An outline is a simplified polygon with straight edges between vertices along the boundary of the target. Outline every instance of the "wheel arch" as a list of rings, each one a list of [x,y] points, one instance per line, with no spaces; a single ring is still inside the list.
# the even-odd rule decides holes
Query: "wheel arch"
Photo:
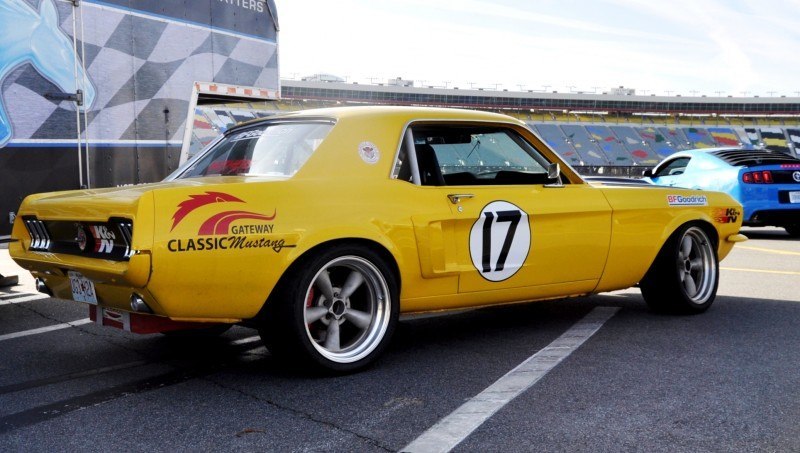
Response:
[[[719,231],[714,227],[713,220],[705,213],[699,214],[688,211],[682,215],[674,217],[670,223],[668,228],[664,228],[664,233],[661,239],[661,244],[658,248],[659,252],[663,247],[674,234],[685,225],[692,224],[699,226],[710,238],[714,240],[714,247],[718,250],[719,242]]]
[[[691,218],[689,219],[684,219],[672,225],[672,227],[668,230],[669,232],[662,241],[658,251],[659,253],[666,246],[669,241],[679,230],[685,226],[690,225],[698,226],[700,228],[706,233],[713,242],[714,249],[718,251],[719,241],[719,235],[717,230],[709,220],[702,218]]]
[[[716,296],[719,280],[719,263],[718,252],[719,236],[715,227],[710,223],[701,219],[693,219],[682,223],[672,232],[659,250],[658,254],[639,283],[645,301],[652,311],[679,314],[696,314],[707,310]],[[693,230],[700,230],[708,239],[710,243],[702,242],[695,253],[695,259],[691,259],[692,264],[698,258],[702,271],[695,275],[694,264],[689,267],[690,255],[680,257],[681,251],[683,240]],[[683,282],[686,277],[694,280],[691,289]],[[709,252],[704,259],[704,248]],[[699,302],[693,298],[702,297]],[[712,267],[707,269],[705,262]],[[695,250],[693,245],[690,250]],[[681,265],[680,260],[684,261]]]
[[[668,246],[670,240],[682,228],[689,225],[696,226],[703,230],[713,242],[713,248],[718,254],[719,248],[719,237],[718,232],[711,222],[701,218],[695,218],[691,219],[686,219],[674,225],[669,229],[669,233],[661,243],[656,254],[656,258],[667,245]],[[655,257],[641,278],[643,279],[649,273],[655,264],[656,259]]]
[[[719,234],[717,229],[713,225],[713,224],[703,219],[698,219],[693,221],[687,222],[680,226],[688,224],[695,224],[705,232],[713,242],[713,246],[715,250],[719,253]]]
[[[319,243],[304,251],[295,258],[283,273],[253,320],[258,321],[263,320],[268,314],[270,306],[275,302],[275,295],[280,292],[276,290],[295,277],[298,272],[309,258],[325,250],[343,245],[359,245],[367,247],[374,251],[383,259],[392,272],[398,287],[398,296],[402,285],[402,279],[399,266],[397,259],[385,245],[375,240],[361,237],[349,237],[332,239]]]

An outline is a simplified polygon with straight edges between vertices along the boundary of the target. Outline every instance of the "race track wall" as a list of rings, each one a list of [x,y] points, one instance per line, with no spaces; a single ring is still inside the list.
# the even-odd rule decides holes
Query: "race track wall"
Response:
[[[69,2],[54,0],[1,0],[0,5],[0,27],[3,43],[0,47],[0,237],[10,231],[10,217],[26,194],[42,191],[111,186],[160,180],[177,166],[194,81],[278,89],[277,14],[272,0],[82,0],[76,8]],[[80,88],[83,93],[83,108],[64,96],[75,93]],[[78,137],[89,143],[81,158],[85,165],[79,169]],[[78,108],[86,110],[78,126],[75,112]]]

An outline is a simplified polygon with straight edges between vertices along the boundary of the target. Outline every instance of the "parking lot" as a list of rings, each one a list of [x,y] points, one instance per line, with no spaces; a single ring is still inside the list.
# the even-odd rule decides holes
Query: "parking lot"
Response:
[[[685,317],[650,314],[636,289],[587,297],[468,311],[447,315],[409,317],[401,322],[389,350],[376,366],[354,375],[321,378],[275,363],[253,330],[237,326],[218,338],[204,339],[132,334],[91,324],[85,305],[36,295],[30,279],[20,273],[21,285],[0,290],[0,451],[157,451],[178,450],[347,451],[425,451],[437,448],[456,451],[800,451],[800,292],[800,241],[789,239],[781,229],[744,229],[751,240],[737,246],[721,266],[721,281],[716,302],[706,314]],[[6,250],[0,250],[0,275],[12,271]],[[529,366],[509,375],[523,362]]]

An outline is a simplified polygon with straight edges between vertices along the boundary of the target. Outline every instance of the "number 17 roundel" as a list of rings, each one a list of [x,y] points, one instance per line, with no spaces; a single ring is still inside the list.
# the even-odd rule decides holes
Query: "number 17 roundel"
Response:
[[[531,236],[528,215],[520,208],[508,202],[502,201],[493,201],[483,208],[470,233],[470,253],[473,265],[486,280],[497,282],[505,280],[514,275],[523,265],[528,255],[531,243]]]

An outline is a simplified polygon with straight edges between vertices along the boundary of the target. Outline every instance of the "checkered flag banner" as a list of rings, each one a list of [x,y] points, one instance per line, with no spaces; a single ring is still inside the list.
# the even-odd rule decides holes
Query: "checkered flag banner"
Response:
[[[29,28],[37,29],[32,39],[49,39],[55,43],[43,47],[50,52],[34,51],[25,62],[9,68],[2,68],[7,52],[0,51],[0,85],[3,105],[0,109],[7,112],[7,138],[0,143],[74,141],[76,137],[75,103],[51,93],[74,93],[77,87],[85,86],[84,101],[87,108],[87,137],[94,142],[122,142],[155,141],[166,143],[181,141],[195,82],[208,82],[266,89],[274,93],[278,91],[277,26],[274,5],[260,0],[238,0],[231,2],[216,0],[83,0],[76,9],[72,3],[58,0],[4,0],[0,6],[0,29],[5,33],[26,33]],[[39,24],[52,23],[52,30],[45,34]],[[77,66],[78,81],[85,77],[83,84],[76,82],[73,66]],[[74,35],[78,46],[72,46]]]

